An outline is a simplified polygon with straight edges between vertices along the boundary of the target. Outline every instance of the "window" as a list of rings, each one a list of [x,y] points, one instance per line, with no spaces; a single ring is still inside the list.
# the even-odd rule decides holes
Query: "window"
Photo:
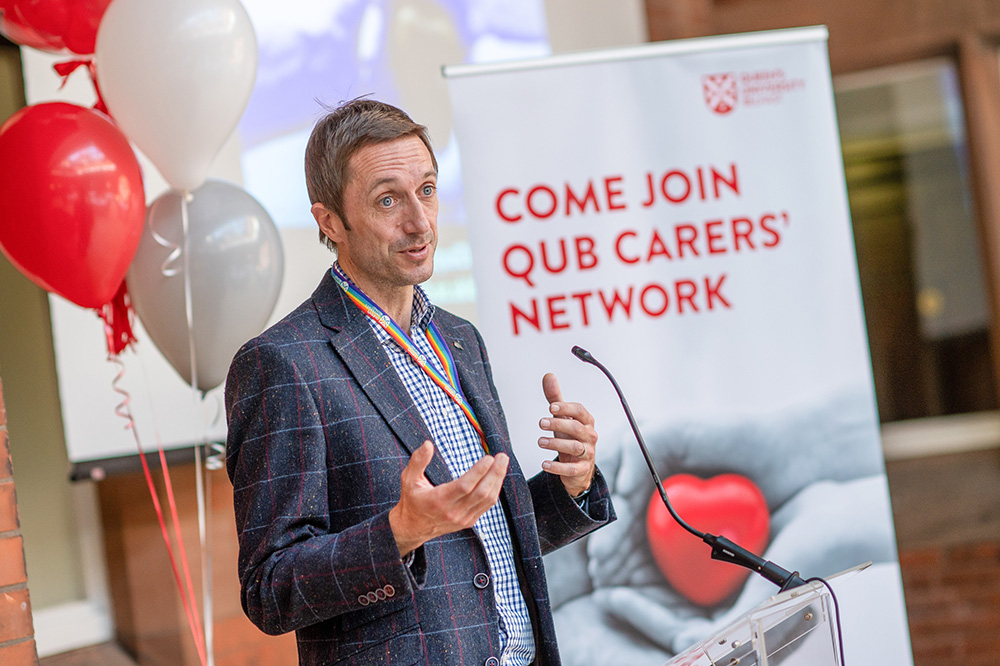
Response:
[[[997,409],[988,337],[989,311],[969,179],[963,112],[956,68],[949,60],[933,60],[840,77],[835,81],[835,94],[880,419],[884,423]]]

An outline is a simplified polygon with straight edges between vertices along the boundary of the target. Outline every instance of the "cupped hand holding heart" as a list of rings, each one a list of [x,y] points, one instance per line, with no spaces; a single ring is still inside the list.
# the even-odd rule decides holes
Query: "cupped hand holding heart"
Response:
[[[704,480],[689,474],[679,474],[666,479],[663,485],[676,512],[695,529],[724,537],[760,555],[769,542],[770,516],[765,498],[759,488],[748,478],[735,474],[725,474]],[[728,598],[740,588],[750,571],[732,564],[711,559],[711,547],[676,523],[662,502],[658,492],[654,490],[648,506],[646,526],[649,545],[657,565],[670,584],[687,599],[701,606],[713,606]]]

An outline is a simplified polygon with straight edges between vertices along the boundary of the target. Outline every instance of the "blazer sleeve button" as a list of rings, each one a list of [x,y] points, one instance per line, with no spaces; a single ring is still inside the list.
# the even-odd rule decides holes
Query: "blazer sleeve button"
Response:
[[[395,590],[393,586],[389,584],[384,586],[383,590],[386,596],[392,598],[395,594]]]
[[[378,597],[374,591],[371,591],[366,595],[368,600],[370,603],[374,603],[378,601]]]
[[[490,577],[485,573],[477,573],[474,577],[473,582],[474,586],[478,589],[484,589],[489,586],[490,581]]]
[[[367,606],[369,603],[369,601],[366,595],[360,595],[358,598],[358,603],[363,606]]]

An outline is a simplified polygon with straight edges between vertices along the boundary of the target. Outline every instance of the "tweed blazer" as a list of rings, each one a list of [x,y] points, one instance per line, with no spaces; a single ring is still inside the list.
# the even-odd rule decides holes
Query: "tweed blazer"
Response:
[[[270,635],[296,630],[300,664],[495,665],[499,656],[498,614],[484,546],[471,529],[445,535],[420,546],[409,566],[402,561],[388,522],[388,511],[399,501],[401,473],[413,451],[432,436],[363,313],[347,299],[328,272],[310,299],[236,353],[225,389],[228,424],[227,469],[233,483],[242,603],[247,616]],[[521,586],[532,617],[539,666],[560,663],[541,556],[615,519],[608,489],[598,471],[585,513],[565,492],[558,477],[542,472],[527,481],[515,460],[482,338],[470,323],[438,308],[434,318],[456,361],[461,386],[483,428],[490,452],[512,456],[500,496],[511,530]],[[437,450],[425,474],[434,485],[452,480],[443,458]]]

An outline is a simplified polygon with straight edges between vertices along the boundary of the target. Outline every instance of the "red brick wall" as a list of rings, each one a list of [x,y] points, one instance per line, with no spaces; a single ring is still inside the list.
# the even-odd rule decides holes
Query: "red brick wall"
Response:
[[[915,666],[984,666],[997,664],[1000,653],[1000,543],[995,541],[964,545],[937,546],[899,551]]]
[[[22,539],[19,533],[16,499],[8,439],[6,413],[3,400],[2,383],[0,383],[0,664],[7,666],[37,666],[38,661],[35,645]]]
[[[973,666],[997,663],[1000,652],[1000,448],[889,462],[887,466],[915,666],[942,666],[954,664]]]

